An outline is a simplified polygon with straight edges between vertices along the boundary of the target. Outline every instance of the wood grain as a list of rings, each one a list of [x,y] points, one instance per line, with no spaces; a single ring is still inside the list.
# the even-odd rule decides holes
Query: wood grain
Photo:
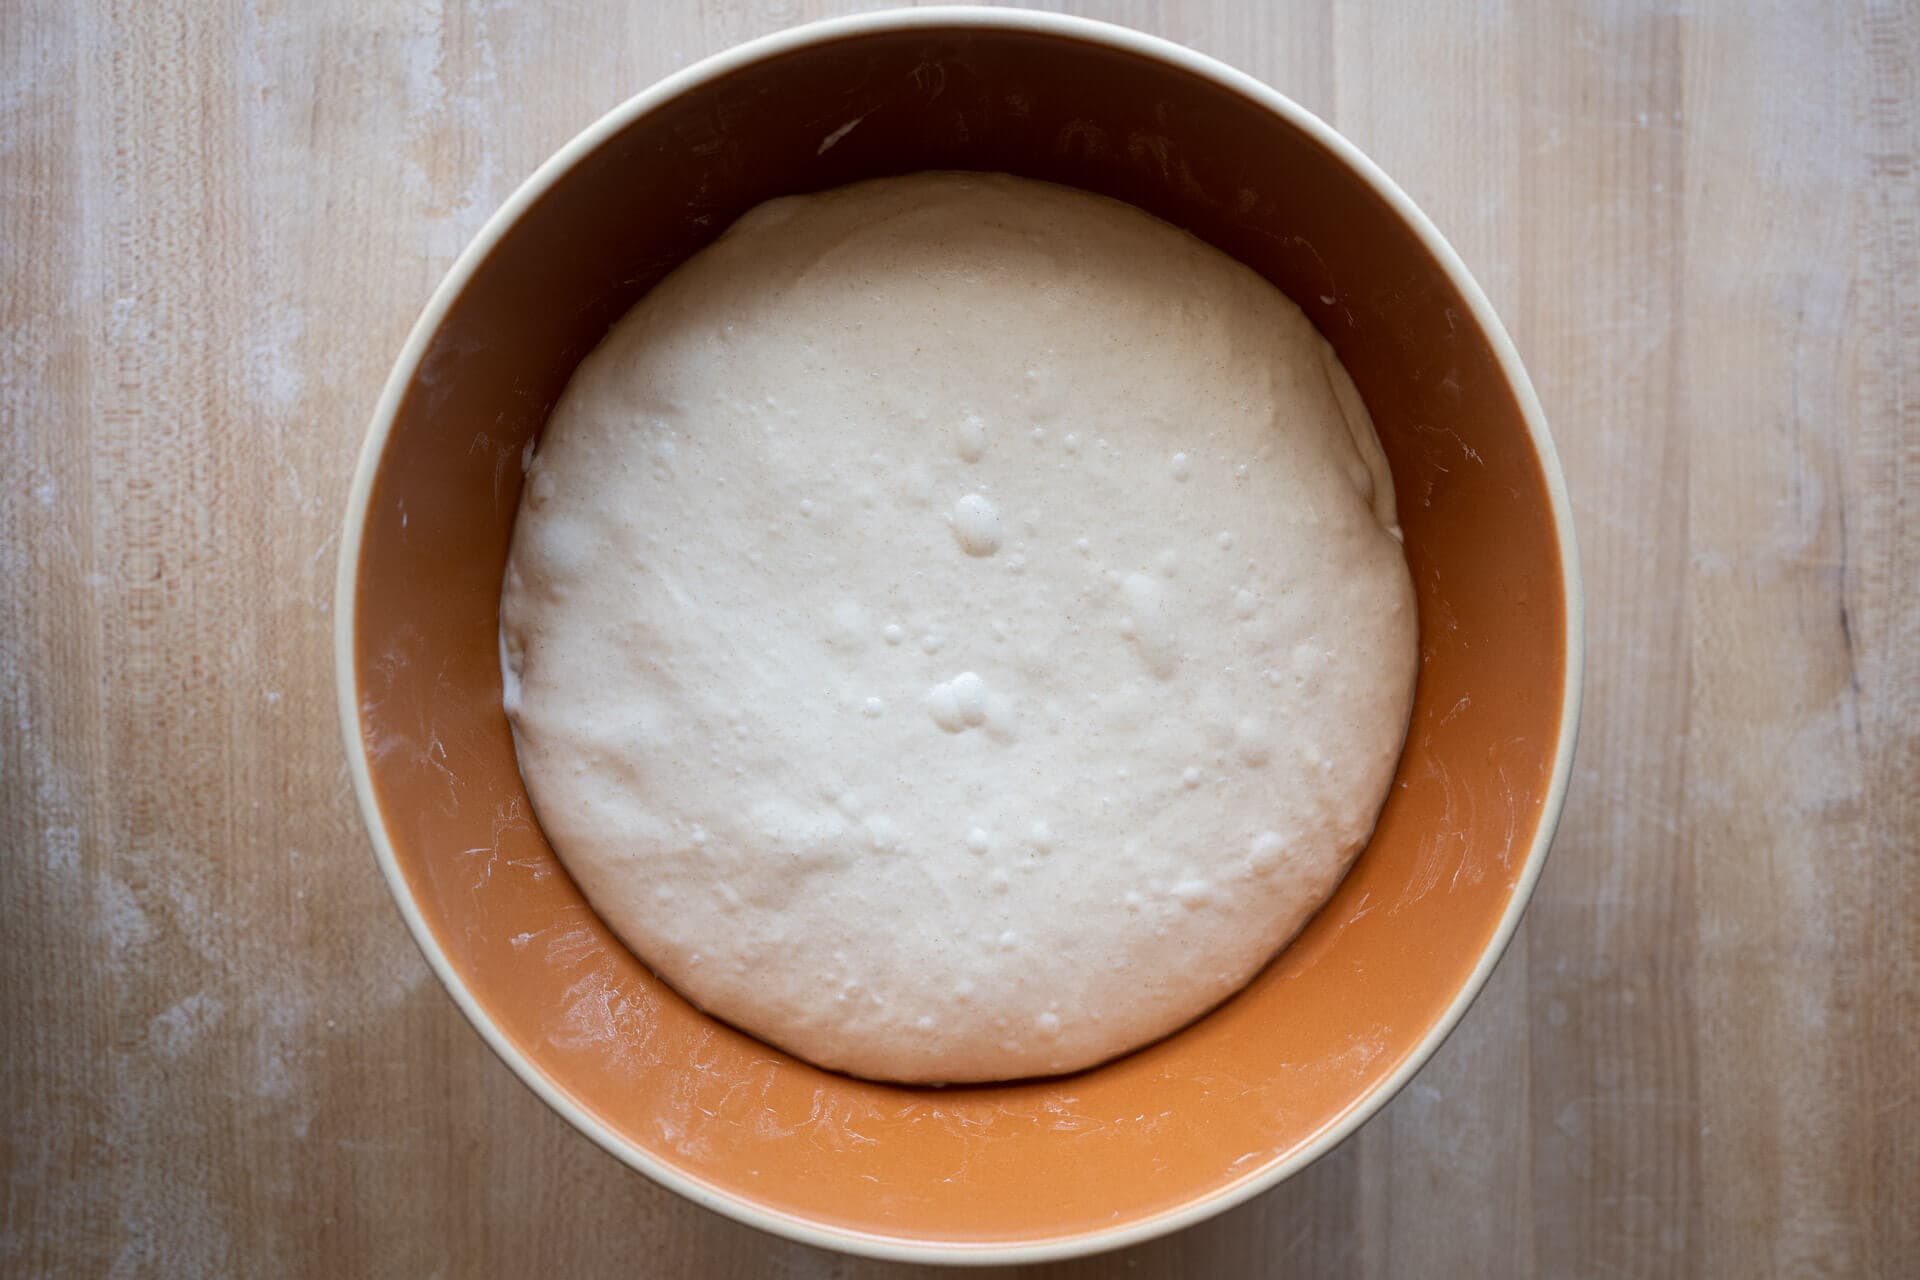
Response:
[[[401,336],[452,257],[514,183],[599,112],[693,57],[844,5],[805,3],[303,4],[23,3],[0,10],[0,416],[7,480],[0,492],[0,1094],[6,1183],[0,1273],[883,1276],[907,1271],[779,1243],[680,1202],[591,1147],[511,1079],[429,978],[373,870],[336,741],[329,647],[335,532],[359,435]],[[1521,938],[1461,1030],[1408,1090],[1354,1140],[1272,1195],[1169,1241],[1032,1275],[1912,1275],[1920,1238],[1920,541],[1913,509],[1920,437],[1920,14],[1903,3],[1182,3],[1069,5],[1172,37],[1236,63],[1332,119],[1402,182],[1472,263],[1531,365],[1567,464],[1586,562],[1591,651],[1585,733],[1562,834]]]

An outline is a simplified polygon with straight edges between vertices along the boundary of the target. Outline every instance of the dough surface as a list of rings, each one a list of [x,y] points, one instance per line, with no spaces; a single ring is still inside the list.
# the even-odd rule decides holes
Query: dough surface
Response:
[[[500,605],[506,701],[524,775],[546,835],[598,913],[662,977],[708,1011],[820,1065],[874,1078],[931,1083],[1005,1079],[1085,1068],[1177,1029],[1246,983],[1326,899],[1370,834],[1402,746],[1417,664],[1415,606],[1384,461],[1363,406],[1332,352],[1297,307],[1246,267],[1127,204],[1008,176],[921,174],[765,203],[653,290],[582,364],[554,412],[528,473]]]

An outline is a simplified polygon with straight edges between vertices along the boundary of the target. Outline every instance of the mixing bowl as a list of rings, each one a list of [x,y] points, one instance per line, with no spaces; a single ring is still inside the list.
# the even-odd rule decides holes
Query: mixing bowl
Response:
[[[1580,600],[1568,503],[1541,412],[1511,343],[1457,256],[1401,191],[1332,129],[1267,87],[1187,49],[1108,25],[1014,10],[920,9],[821,23],[750,43],[677,74],[610,113],[541,166],[462,254],[413,330],[379,402],[352,490],[339,571],[338,681],[350,766],[381,869],[430,964],[487,1042],[540,1097],[618,1158],[701,1204],[781,1235],[860,1253],[954,1261],[1012,1261],[1094,1251],[1175,1229],[1268,1189],[1349,1135],[1430,1057],[1490,973],[1540,872],[1570,769],[1580,680]],[[755,204],[772,197],[921,169],[997,169],[1130,200],[1247,263],[1292,296],[1332,342],[1364,396],[1392,465],[1420,613],[1421,668],[1406,750],[1371,845],[1312,924],[1241,994],[1168,1040],[1074,1077],[942,1090],[860,1082],[811,1067],[700,1013],[654,977],[600,923],[542,838],[521,781],[501,701],[496,610],[525,459],[577,362],[648,288]]]

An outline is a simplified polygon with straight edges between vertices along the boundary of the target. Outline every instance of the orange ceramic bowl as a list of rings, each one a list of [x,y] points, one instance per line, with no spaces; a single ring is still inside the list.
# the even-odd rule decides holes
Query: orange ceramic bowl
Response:
[[[788,31],[707,60],[625,103],[569,144],[517,191],[457,262],[410,336],[377,408],[351,495],[339,575],[338,680],[350,764],[379,861],[413,934],[458,1004],[509,1067],[583,1132],[625,1162],[702,1204],[781,1235],[858,1253],[951,1261],[1016,1261],[1091,1252],[1176,1229],[1268,1189],[1352,1133],[1429,1058],[1490,973],[1539,874],[1569,774],[1580,679],[1580,601],[1567,496],[1539,406],[1511,343],[1457,256],[1397,186],[1326,125],[1262,84],[1173,44],[1092,22],[1012,10],[934,9],[876,14]],[[752,206],[772,197],[921,169],[998,169],[1127,199],[1252,265],[1296,300],[1336,347],[1367,402],[1392,464],[1420,612],[1422,662],[1406,751],[1373,840],[1329,905],[1247,989],[1181,1033],[1118,1061],[1069,1078],[940,1090],[861,1082],[814,1068],[700,1013],[653,976],[595,917],[535,825],[501,704],[496,610],[524,461],[577,362],[648,288]]]

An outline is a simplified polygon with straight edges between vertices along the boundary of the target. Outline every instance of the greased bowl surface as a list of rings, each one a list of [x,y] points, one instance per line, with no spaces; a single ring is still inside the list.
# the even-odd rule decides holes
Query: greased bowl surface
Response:
[[[352,492],[340,560],[337,662],[349,762],[378,859],[412,932],[457,1003],[516,1074],[582,1131],[625,1162],[702,1204],[790,1238],[878,1256],[1000,1263],[1090,1252],[1164,1233],[1235,1204],[1304,1167],[1375,1112],[1436,1049],[1499,959],[1544,860],[1570,769],[1580,680],[1580,596],[1568,501],[1542,414],[1513,347],[1459,259],[1404,194],[1338,134],[1267,87],[1187,49],[1105,24],[1023,11],[925,8],[820,23],[755,41],[677,74],[613,111],[548,161],[497,213],[447,275],[407,342],[376,411]],[[945,1090],[862,1082],[813,1068],[700,1013],[659,981],[600,924],[543,839],[520,779],[500,696],[498,598],[525,458],[577,362],[651,285],[763,199],[928,168],[1003,171],[1075,186],[1132,202],[1248,263],[1288,293],[1331,340],[1366,400],[1393,469],[1420,614],[1421,667],[1406,749],[1373,840],[1327,907],[1247,989],[1172,1038],[1074,1077]]]

